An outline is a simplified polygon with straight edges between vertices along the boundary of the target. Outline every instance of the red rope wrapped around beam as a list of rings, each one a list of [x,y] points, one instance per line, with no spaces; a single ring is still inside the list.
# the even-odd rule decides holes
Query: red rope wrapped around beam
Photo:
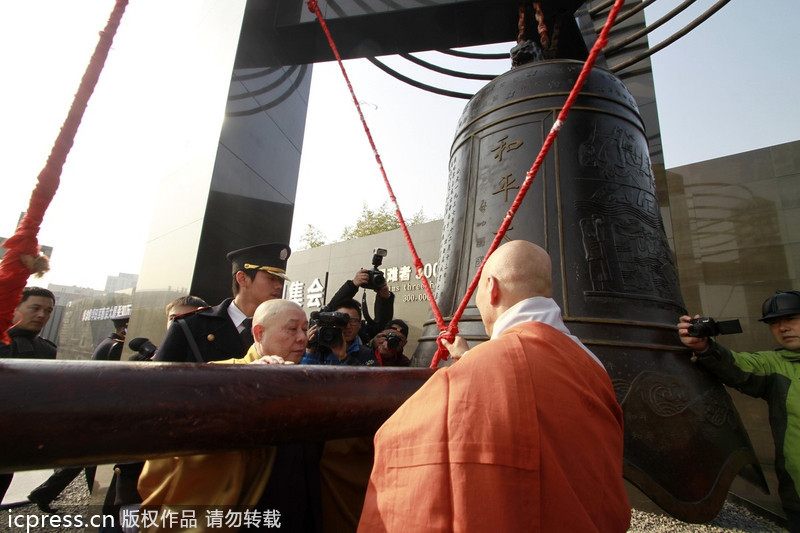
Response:
[[[449,353],[441,343],[440,339],[444,338],[451,342],[458,331],[457,325],[473,293],[476,289],[483,269],[486,262],[499,245],[503,238],[545,158],[562,127],[571,108],[574,104],[599,54],[608,42],[608,34],[615,21],[617,14],[624,4],[624,0],[616,0],[600,33],[593,46],[573,87],[532,166],[526,174],[525,180],[504,219],[474,277],[469,286],[446,331],[440,333],[437,352],[432,360],[430,367],[436,368],[441,359],[447,360]]]

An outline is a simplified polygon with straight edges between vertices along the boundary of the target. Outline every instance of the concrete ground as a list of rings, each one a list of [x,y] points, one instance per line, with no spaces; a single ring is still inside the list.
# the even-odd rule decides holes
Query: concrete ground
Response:
[[[27,471],[15,473],[13,480],[2,502],[3,506],[11,505],[19,503],[27,503],[27,497],[30,492],[46,480],[53,473],[52,469],[43,470]],[[103,500],[113,473],[113,465],[102,465],[97,468],[92,494],[90,499],[92,505],[102,505]],[[85,476],[82,474],[75,480],[85,484]]]

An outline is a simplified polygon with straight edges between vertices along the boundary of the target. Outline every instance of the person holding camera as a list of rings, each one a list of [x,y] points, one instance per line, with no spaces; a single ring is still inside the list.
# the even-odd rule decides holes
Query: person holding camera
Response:
[[[334,295],[326,307],[326,310],[338,308],[342,302],[354,298],[360,288],[370,289],[376,292],[374,304],[374,319],[370,317],[366,305],[366,292],[362,298],[363,314],[365,319],[362,324],[359,335],[363,343],[367,343],[382,331],[384,325],[393,318],[394,294],[390,291],[384,275],[378,268],[382,262],[382,258],[386,256],[386,249],[376,248],[372,260],[373,268],[369,270],[363,268],[358,270],[352,280],[347,280]]]
[[[766,299],[763,304],[761,321],[767,323],[780,348],[752,353],[746,352],[734,352],[716,342],[702,327],[697,332],[697,325],[709,322],[698,317],[682,316],[677,326],[681,341],[694,352],[693,359],[715,374],[725,384],[751,396],[762,398],[768,402],[770,424],[775,445],[775,468],[779,484],[779,496],[789,522],[789,528],[792,533],[800,533],[800,425],[800,320],[800,290],[780,291]]]
[[[351,298],[341,301],[335,311],[329,312],[312,313],[311,325],[308,330],[308,339],[307,350],[302,359],[300,364],[316,364],[366,366],[380,366],[372,350],[363,344],[359,336],[361,325],[361,305],[355,300]]]
[[[386,329],[377,335],[372,341],[372,345],[375,350],[375,356],[381,366],[394,367],[407,367],[411,365],[411,360],[403,354],[403,348],[407,344],[408,326],[403,320],[396,319],[387,324]]]

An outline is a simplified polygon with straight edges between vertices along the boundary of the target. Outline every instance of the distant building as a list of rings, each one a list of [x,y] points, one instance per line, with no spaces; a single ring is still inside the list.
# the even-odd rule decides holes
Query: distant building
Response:
[[[108,293],[120,291],[121,290],[135,288],[138,281],[138,274],[122,273],[116,276],[109,276],[108,275],[104,291]]]
[[[47,288],[55,294],[57,306],[65,306],[73,301],[102,295],[105,292],[99,290],[85,287],[71,286],[55,284],[48,284]]]

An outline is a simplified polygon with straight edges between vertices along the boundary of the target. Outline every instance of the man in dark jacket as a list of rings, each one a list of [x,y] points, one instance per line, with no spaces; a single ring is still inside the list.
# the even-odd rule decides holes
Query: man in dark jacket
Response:
[[[21,300],[14,312],[14,324],[7,332],[10,338],[10,344],[0,343],[0,358],[51,359],[55,359],[57,354],[57,346],[49,340],[40,337],[41,330],[46,326],[55,307],[55,298],[53,293],[47,289],[36,287],[26,287],[22,292]],[[13,473],[0,473],[0,503],[13,479]]]
[[[129,316],[122,316],[111,319],[116,330],[113,333],[101,341],[95,349],[91,358],[93,360],[100,360],[119,361],[121,357],[128,325]]]
[[[393,307],[395,295],[390,290],[384,278],[381,286],[373,286],[374,281],[368,270],[361,268],[354,276],[353,280],[347,280],[334,295],[326,306],[325,310],[334,310],[340,307],[342,303],[355,297],[359,289],[363,287],[365,290],[370,288],[376,292],[374,304],[374,319],[370,318],[367,308],[362,308],[363,318],[359,334],[361,340],[365,344],[381,331],[385,324],[393,318]],[[362,300],[362,306],[366,306],[366,291]]]
[[[318,341],[318,325],[312,325],[308,330],[308,342],[307,351],[301,360],[301,364],[347,365],[354,366],[380,366],[372,349],[363,344],[358,334],[361,327],[361,306],[355,299],[349,299],[340,302],[334,311],[348,317],[348,323],[341,328],[342,341],[336,346],[321,345]]]
[[[0,358],[56,359],[57,346],[50,341],[39,336],[42,329],[46,326],[55,307],[55,298],[52,292],[46,289],[37,287],[27,287],[23,290],[21,300],[14,312],[14,324],[7,332],[12,342],[7,345],[0,342]]]
[[[153,361],[190,362],[206,362],[243,357],[253,342],[251,330],[253,314],[258,305],[267,300],[282,298],[286,264],[291,251],[288,245],[276,243],[253,246],[231,252],[226,256],[232,264],[233,297],[225,300],[216,306],[202,309],[175,319],[154,356]]]
[[[387,325],[385,330],[376,335],[371,344],[375,351],[375,355],[381,366],[392,367],[408,367],[411,363],[410,359],[402,352],[407,342],[407,338],[409,329],[407,324],[402,320],[398,319],[394,319]]]

